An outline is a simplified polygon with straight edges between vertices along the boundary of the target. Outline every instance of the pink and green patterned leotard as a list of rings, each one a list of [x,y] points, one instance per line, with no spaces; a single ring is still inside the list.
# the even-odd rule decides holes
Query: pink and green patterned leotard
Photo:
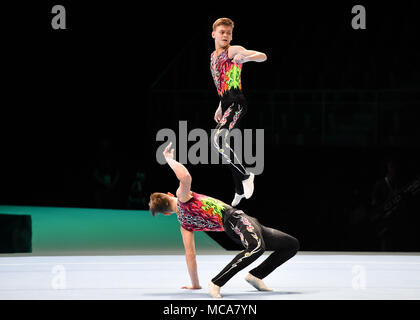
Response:
[[[237,92],[242,90],[241,82],[241,78],[242,64],[235,63],[229,58],[228,54],[228,50],[226,50],[217,55],[215,50],[211,55],[211,61],[210,63],[212,76],[218,92],[219,96],[222,97],[227,93],[231,91]]]
[[[189,231],[224,231],[223,219],[224,213],[229,209],[233,208],[219,200],[198,193],[192,192],[193,197],[188,201],[184,203],[178,200],[177,206],[178,210],[178,220],[183,228]]]

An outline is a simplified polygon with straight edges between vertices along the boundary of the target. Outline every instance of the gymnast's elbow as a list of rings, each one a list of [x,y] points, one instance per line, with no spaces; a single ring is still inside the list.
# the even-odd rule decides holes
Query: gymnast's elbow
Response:
[[[191,175],[187,172],[180,175],[179,180],[184,184],[191,184],[192,180],[192,179]]]

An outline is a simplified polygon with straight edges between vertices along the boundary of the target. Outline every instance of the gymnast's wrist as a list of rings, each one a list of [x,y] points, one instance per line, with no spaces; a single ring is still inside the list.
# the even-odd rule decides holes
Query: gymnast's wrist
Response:
[[[171,167],[178,162],[174,159],[169,157],[165,157],[165,159],[169,166]]]

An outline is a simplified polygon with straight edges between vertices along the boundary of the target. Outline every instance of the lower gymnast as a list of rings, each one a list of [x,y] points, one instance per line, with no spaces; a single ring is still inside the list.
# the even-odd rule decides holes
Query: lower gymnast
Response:
[[[186,289],[201,289],[197,270],[196,255],[194,239],[194,231],[224,231],[234,242],[240,242],[245,248],[235,258],[209,282],[209,293],[214,298],[221,298],[220,290],[233,276],[256,260],[267,250],[273,251],[262,263],[253,269],[246,275],[245,280],[260,291],[273,291],[261,281],[277,268],[296,254],[299,249],[299,243],[297,239],[281,231],[264,226],[256,219],[230,206],[219,200],[191,191],[191,176],[186,168],[174,159],[174,150],[170,151],[171,143],[164,150],[165,159],[176,175],[180,183],[176,195],[160,193],[154,193],[150,196],[149,209],[154,216],[159,213],[167,215],[176,213],[181,226],[180,228],[184,244],[188,271],[191,279],[191,285],[182,286]]]

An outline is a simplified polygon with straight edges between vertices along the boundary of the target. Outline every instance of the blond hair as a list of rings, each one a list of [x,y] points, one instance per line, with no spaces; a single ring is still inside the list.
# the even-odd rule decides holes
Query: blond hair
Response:
[[[213,31],[215,31],[217,27],[221,25],[228,26],[232,27],[233,30],[234,26],[234,22],[231,19],[227,18],[218,18],[213,24]]]

